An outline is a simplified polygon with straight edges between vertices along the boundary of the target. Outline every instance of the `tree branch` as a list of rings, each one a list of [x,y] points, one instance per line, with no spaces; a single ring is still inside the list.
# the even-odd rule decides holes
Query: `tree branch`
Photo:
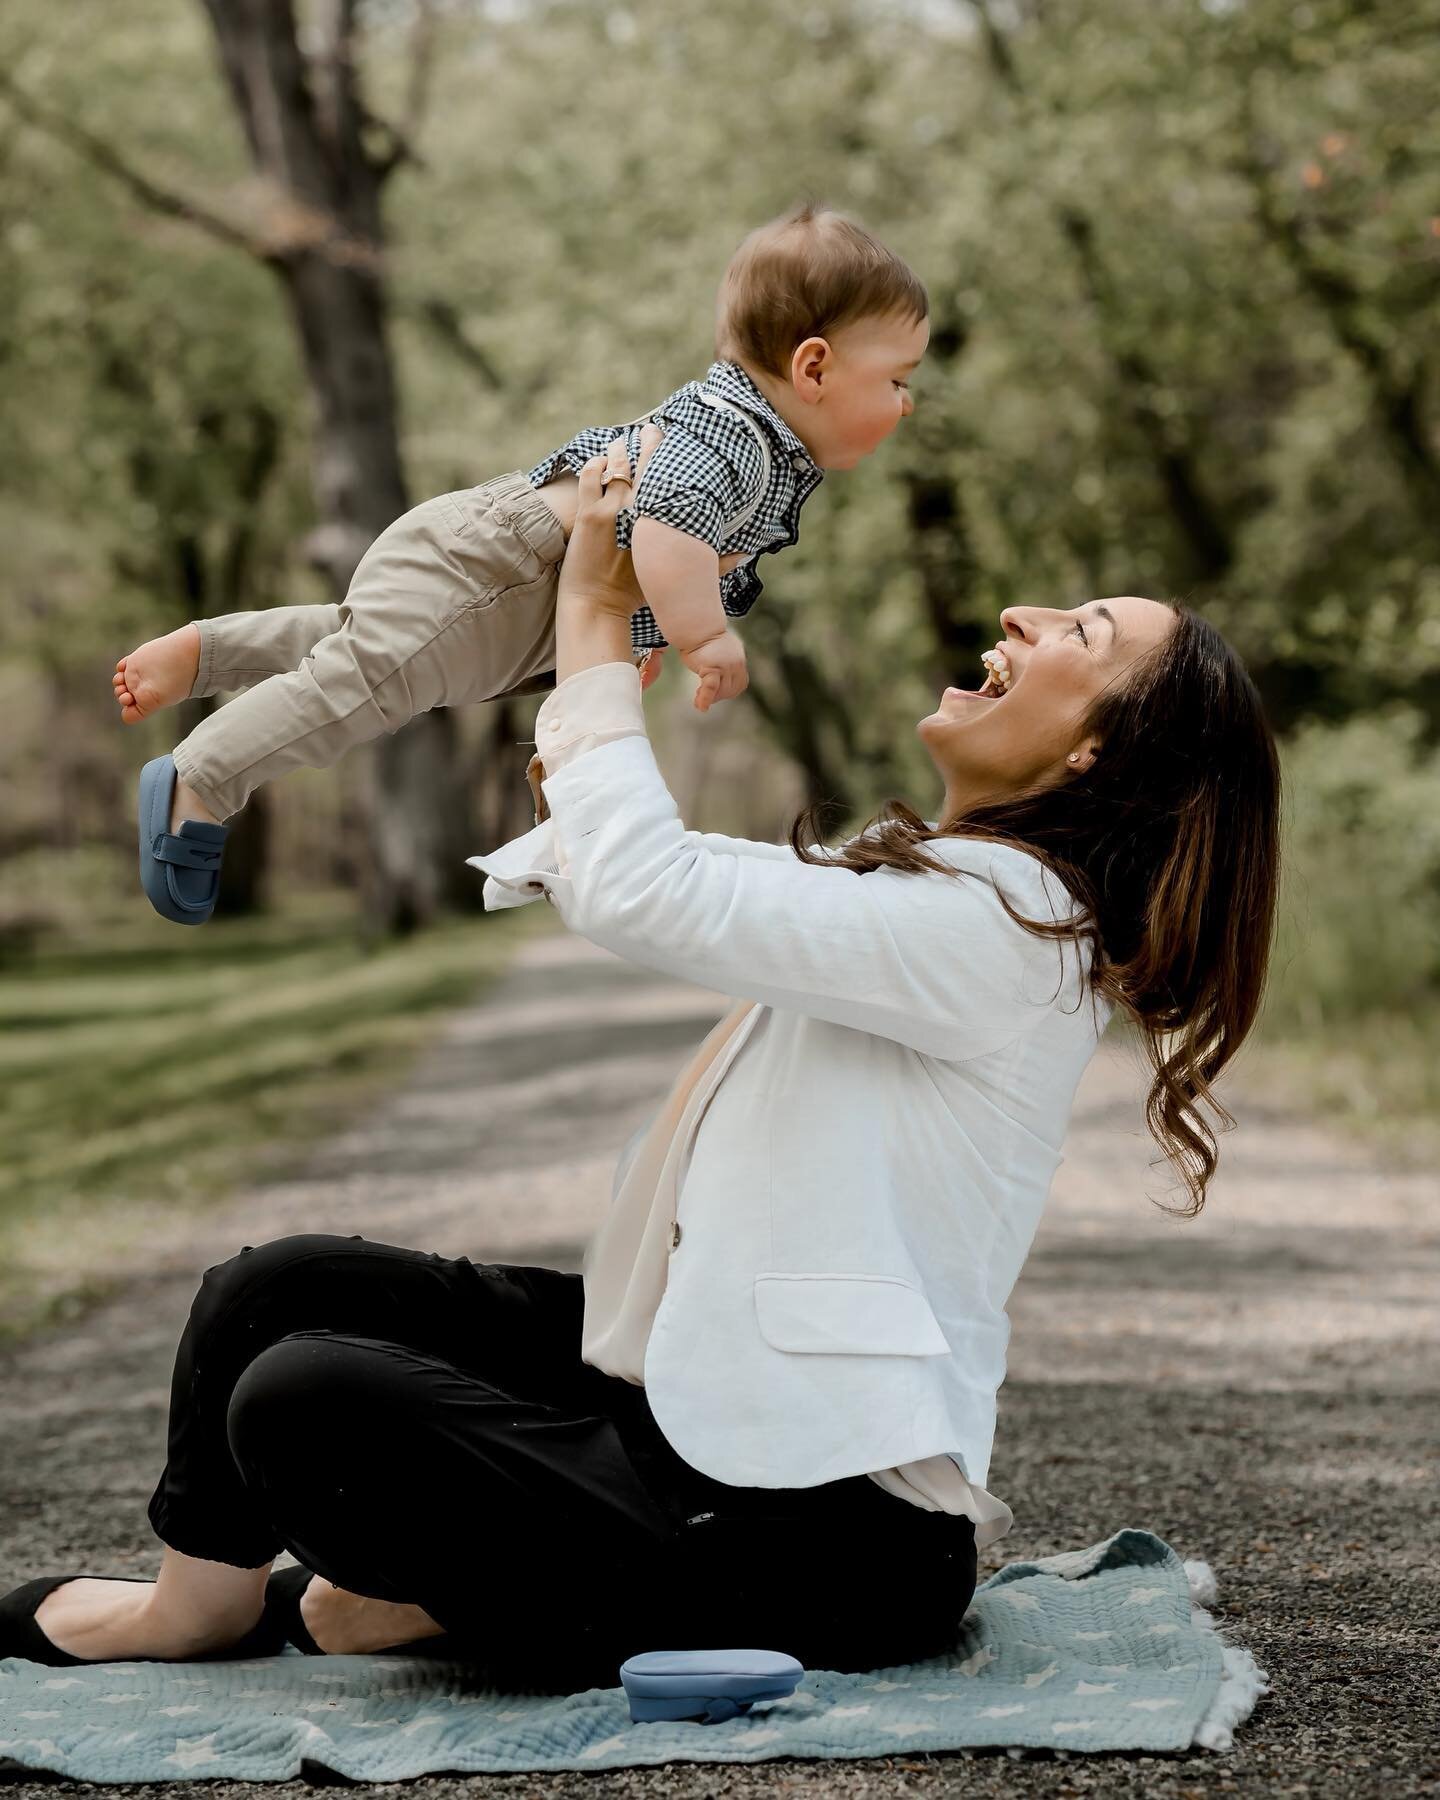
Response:
[[[19,118],[78,155],[93,168],[118,183],[150,210],[197,227],[229,247],[241,249],[268,267],[279,268],[295,254],[314,253],[337,265],[372,267],[380,262],[377,247],[346,231],[331,214],[304,204],[291,192],[271,182],[275,194],[266,229],[255,231],[156,181],[101,138],[37,100],[0,69],[0,94]]]
[[[230,247],[240,249],[268,266],[277,268],[297,249],[317,250],[338,264],[374,260],[374,251],[336,233],[332,221],[317,217],[291,201],[281,211],[285,227],[259,235],[157,182],[93,133],[77,125],[33,97],[0,68],[0,92],[15,117],[62,144],[151,210],[198,228]],[[469,337],[454,303],[440,296],[411,301],[410,308],[431,330],[439,342],[493,392],[504,392],[506,384],[487,352]]]
[[[278,248],[208,207],[153,180],[97,135],[34,98],[0,68],[0,93],[17,116],[55,141],[65,145],[93,167],[120,184],[153,211],[192,224],[230,247],[241,249],[266,264],[279,260]]]
[[[468,336],[458,310],[450,300],[438,297],[429,297],[415,302],[415,312],[430,328],[443,345],[448,349],[492,391],[502,392],[506,385],[486,351]]]

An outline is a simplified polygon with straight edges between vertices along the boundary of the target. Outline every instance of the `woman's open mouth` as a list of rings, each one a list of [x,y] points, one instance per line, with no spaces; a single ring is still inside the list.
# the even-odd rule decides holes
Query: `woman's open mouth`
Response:
[[[1010,691],[1010,686],[1015,678],[1009,664],[991,650],[987,650],[981,661],[985,662],[985,678],[978,688],[947,688],[944,692],[961,700],[1002,700]]]
[[[1015,675],[1003,645],[982,653],[981,660],[988,672],[986,679],[978,692],[988,694],[998,698],[1009,692]]]
[[[946,695],[969,701],[988,701],[1003,698],[1009,691],[1015,675],[1003,650],[997,649],[983,652],[981,659],[987,670],[986,678],[977,690],[972,690],[952,687],[945,689]]]

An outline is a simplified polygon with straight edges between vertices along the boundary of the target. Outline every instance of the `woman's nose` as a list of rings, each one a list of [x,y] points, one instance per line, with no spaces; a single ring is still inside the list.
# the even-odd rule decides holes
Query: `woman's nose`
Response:
[[[1025,640],[1031,628],[1027,622],[1027,616],[1033,609],[1018,607],[1005,607],[1000,614],[1000,621],[1006,636],[1015,636]]]
[[[1048,625],[1053,626],[1066,620],[1067,615],[1063,609],[1023,606],[1003,608],[1000,617],[1002,625],[1008,635],[1014,635],[1028,642]]]

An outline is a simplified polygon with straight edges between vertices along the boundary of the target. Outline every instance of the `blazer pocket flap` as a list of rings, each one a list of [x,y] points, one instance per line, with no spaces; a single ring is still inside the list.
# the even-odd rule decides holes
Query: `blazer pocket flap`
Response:
[[[754,1292],[759,1328],[766,1343],[779,1350],[798,1353],[925,1355],[948,1354],[949,1345],[925,1296],[918,1288],[898,1278],[858,1275],[766,1273],[754,1277]]]

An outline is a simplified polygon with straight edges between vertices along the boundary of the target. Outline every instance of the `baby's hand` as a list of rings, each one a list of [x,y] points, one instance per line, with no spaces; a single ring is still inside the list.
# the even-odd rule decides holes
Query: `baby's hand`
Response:
[[[705,712],[716,700],[729,700],[744,692],[748,684],[746,657],[740,639],[733,631],[726,629],[700,645],[679,652],[681,662],[700,678],[694,700],[695,709]]]

